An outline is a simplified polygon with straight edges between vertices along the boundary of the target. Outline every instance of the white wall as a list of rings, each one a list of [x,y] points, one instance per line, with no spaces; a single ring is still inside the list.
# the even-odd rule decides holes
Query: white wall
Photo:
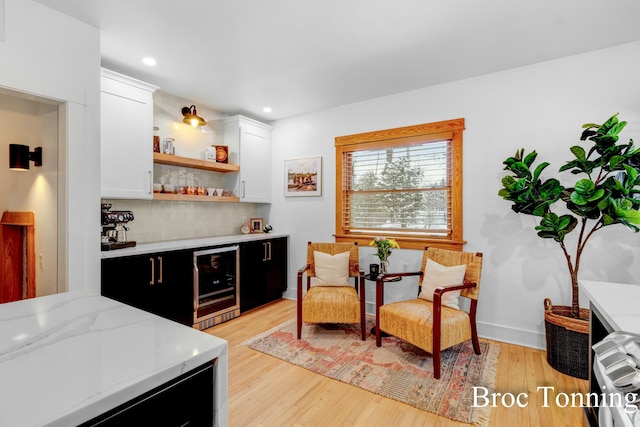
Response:
[[[553,241],[539,239],[534,232],[535,219],[511,212],[509,203],[497,196],[503,171],[502,161],[521,147],[538,150],[540,160],[551,162],[548,174],[556,171],[570,156],[569,147],[578,144],[582,124],[590,122],[601,123],[617,111],[629,124],[623,133],[624,139],[634,138],[640,141],[640,41],[604,50],[344,106],[275,122],[273,134],[274,194],[269,217],[275,230],[290,233],[289,296],[295,296],[296,270],[305,263],[305,246],[307,241],[332,241],[334,232],[335,178],[335,159],[334,140],[337,136],[457,118],[465,118],[464,147],[464,190],[463,194],[465,250],[484,252],[484,264],[478,315],[480,334],[486,337],[544,349],[543,299],[549,296],[556,305],[570,304],[570,281],[562,251]],[[580,277],[586,279],[637,283],[640,279],[640,236],[621,226],[615,226],[595,234],[583,256]],[[323,159],[323,197],[289,198],[283,197],[284,159],[320,155]],[[419,267],[420,251],[398,250],[390,258],[392,270],[413,270]],[[389,290],[389,299],[411,293],[406,282]],[[361,248],[361,263],[366,266],[374,261],[372,248]],[[367,290],[368,311],[372,312],[375,295],[373,284],[369,283]],[[570,185],[572,175],[564,174],[562,181]]]
[[[4,0],[4,40],[0,42],[0,87],[62,102],[58,110],[58,129],[58,186],[61,197],[58,204],[59,230],[58,240],[59,274],[60,288],[69,290],[86,288],[92,290],[99,291],[100,252],[98,234],[100,229],[99,184],[100,175],[99,156],[99,96],[100,56],[99,30],[30,0]],[[3,141],[3,146],[10,143]]]

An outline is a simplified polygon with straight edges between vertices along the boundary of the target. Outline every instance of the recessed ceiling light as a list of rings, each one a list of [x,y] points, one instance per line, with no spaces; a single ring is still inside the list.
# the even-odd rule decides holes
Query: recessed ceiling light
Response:
[[[154,66],[156,65],[156,61],[154,58],[148,57],[144,57],[142,60],[142,62],[146,65],[150,66]]]
[[[263,112],[268,113],[272,112],[272,108],[268,106],[266,106],[263,108]]]

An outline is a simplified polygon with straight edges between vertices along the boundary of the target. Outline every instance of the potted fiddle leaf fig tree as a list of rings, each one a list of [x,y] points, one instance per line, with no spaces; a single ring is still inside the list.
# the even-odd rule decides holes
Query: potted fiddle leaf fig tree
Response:
[[[550,299],[545,299],[545,326],[548,363],[557,370],[575,377],[584,379],[588,378],[588,326],[589,310],[579,308],[579,290],[578,277],[581,258],[587,245],[594,233],[614,225],[621,225],[637,233],[640,220],[640,150],[635,147],[632,140],[627,143],[619,143],[619,135],[628,122],[619,121],[616,113],[601,125],[590,123],[584,125],[580,140],[591,142],[587,148],[577,145],[570,148],[573,157],[559,168],[559,172],[569,171],[578,178],[571,186],[563,186],[557,178],[541,179],[542,172],[550,165],[546,161],[534,166],[537,155],[535,150],[525,155],[524,149],[517,151],[514,157],[507,158],[503,163],[510,174],[503,177],[498,196],[513,203],[511,207],[514,212],[540,217],[540,222],[535,228],[539,237],[553,240],[557,242],[566,260],[572,292],[571,306],[552,306]],[[576,230],[578,236],[569,242],[566,237]],[[566,213],[556,213],[560,205],[566,208]]]

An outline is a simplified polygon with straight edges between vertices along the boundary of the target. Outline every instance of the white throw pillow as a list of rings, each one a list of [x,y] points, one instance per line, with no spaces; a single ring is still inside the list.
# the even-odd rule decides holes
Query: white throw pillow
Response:
[[[316,276],[314,286],[345,286],[349,285],[348,279],[349,277],[349,262],[350,252],[345,252],[334,255],[318,251],[314,251],[315,272]]]
[[[450,287],[462,284],[466,270],[466,264],[449,267],[444,266],[428,258],[426,265],[421,292],[418,297],[429,301],[433,301],[433,295],[436,288],[441,287]],[[460,309],[458,303],[458,298],[461,292],[460,290],[443,293],[441,301],[442,305],[457,309]]]

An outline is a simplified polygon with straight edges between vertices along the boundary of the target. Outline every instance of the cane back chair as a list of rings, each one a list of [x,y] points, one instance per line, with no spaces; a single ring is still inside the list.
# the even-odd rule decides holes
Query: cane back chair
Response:
[[[301,339],[302,323],[360,323],[362,341],[366,339],[365,330],[365,299],[364,272],[359,268],[358,259],[358,243],[329,243],[307,242],[307,263],[298,271],[297,280],[297,338]],[[328,283],[317,285],[312,285],[312,278],[320,279],[317,275],[314,255],[316,251],[333,256],[344,253],[349,251],[348,270],[348,280],[343,283]],[[355,285],[350,285],[352,280]],[[306,281],[302,279],[306,275]]]
[[[457,266],[467,264],[462,283],[436,287],[431,301],[421,298],[384,304],[384,278],[380,275],[376,282],[376,345],[381,346],[382,333],[386,333],[402,339],[432,354],[433,358],[434,375],[436,379],[440,378],[440,361],[441,351],[448,348],[471,339],[475,353],[480,355],[480,350],[476,325],[476,314],[482,264],[482,254],[426,247],[423,255],[421,272],[390,273],[384,277],[411,276],[419,275],[418,296],[422,287],[427,264],[431,260],[445,267]],[[443,293],[459,291],[461,297],[467,298],[470,303],[468,312],[442,305]]]

